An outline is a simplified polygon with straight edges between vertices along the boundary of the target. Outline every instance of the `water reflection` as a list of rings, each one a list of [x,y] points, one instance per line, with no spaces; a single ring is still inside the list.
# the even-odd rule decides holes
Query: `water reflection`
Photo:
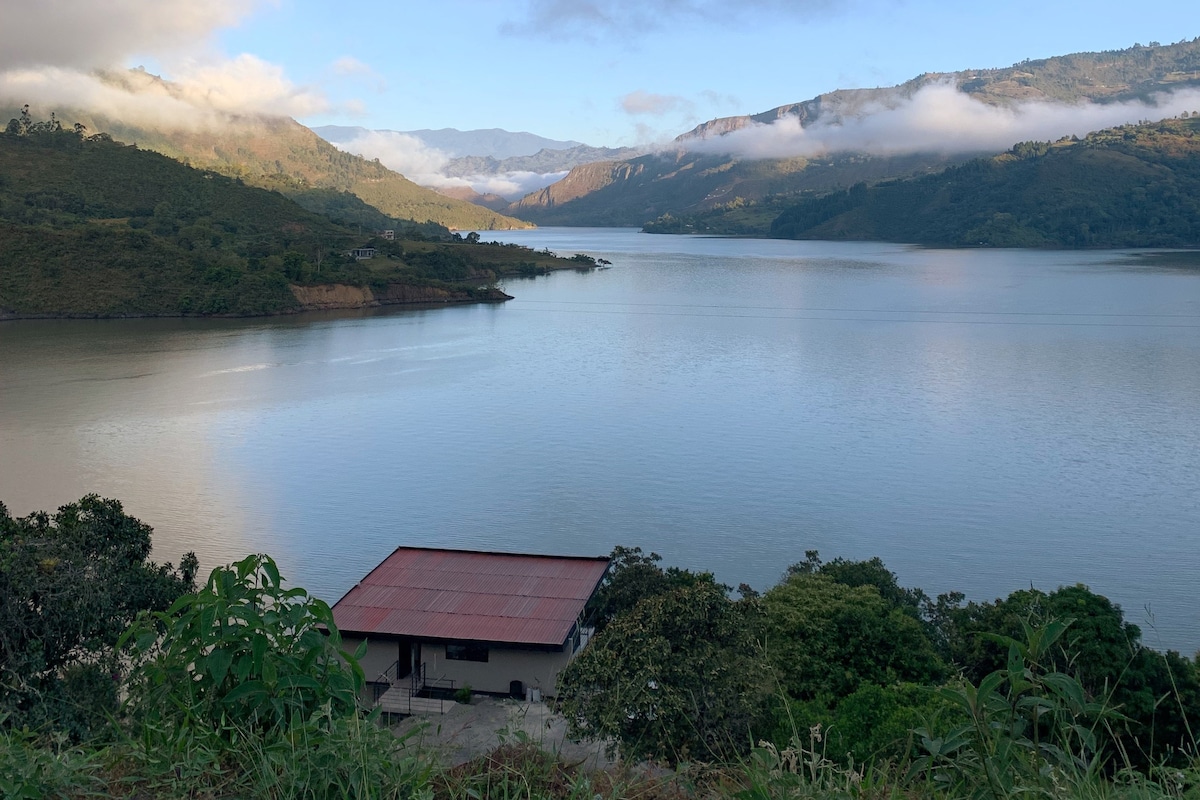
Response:
[[[36,322],[0,325],[0,496],[15,513],[57,506],[92,491],[117,498],[156,529],[156,557],[171,559],[194,548],[208,567],[256,551],[270,551],[296,581],[333,600],[397,545],[409,544],[597,554],[620,542],[660,551],[670,563],[716,570],[723,581],[765,587],[808,548],[853,558],[881,555],[906,584],[988,598],[1025,586],[1084,581],[1121,603],[1139,624],[1152,603],[1162,642],[1190,651],[1200,647],[1200,609],[1191,589],[1199,564],[1200,501],[1194,487],[1200,474],[1200,323],[1194,274],[1113,267],[1122,254],[918,250],[899,246],[654,237],[627,232],[543,230],[504,235],[542,247],[609,258],[613,270],[514,282],[505,305],[321,315],[249,321]]]

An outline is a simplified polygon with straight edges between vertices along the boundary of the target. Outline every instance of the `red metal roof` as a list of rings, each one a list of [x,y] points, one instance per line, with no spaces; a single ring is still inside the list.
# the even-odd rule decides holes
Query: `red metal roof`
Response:
[[[521,644],[562,645],[608,567],[608,557],[566,557],[400,547],[332,607],[335,623],[342,632]]]

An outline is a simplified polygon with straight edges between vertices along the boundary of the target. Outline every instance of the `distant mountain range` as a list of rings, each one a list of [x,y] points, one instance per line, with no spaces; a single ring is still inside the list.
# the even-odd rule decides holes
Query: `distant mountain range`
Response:
[[[609,148],[580,145],[564,149],[544,149],[532,155],[516,156],[499,159],[493,156],[465,156],[452,159],[445,167],[444,174],[451,177],[467,177],[483,175],[498,175],[523,172],[544,174],[567,171],[577,166],[603,161],[633,158],[644,154],[645,148]]]
[[[378,157],[403,171],[402,161],[407,161],[426,170],[424,174],[412,174],[413,179],[447,196],[463,199],[493,209],[502,210],[526,192],[555,182],[573,167],[598,161],[632,158],[645,153],[643,149],[594,147],[576,142],[549,139],[526,132],[511,132],[500,129],[461,131],[453,129],[402,131],[378,130],[345,126],[317,126],[313,131],[339,148],[369,157]],[[436,152],[433,158],[415,158],[404,145],[405,136]]]
[[[553,140],[527,132],[512,132],[498,128],[461,131],[453,128],[412,130],[408,131],[372,130],[361,127],[327,125],[314,127],[313,131],[326,140],[335,143],[348,142],[369,133],[398,133],[416,138],[428,147],[439,150],[450,158],[458,158],[467,156],[490,157],[500,160],[514,157],[534,155],[542,150],[565,150],[582,146],[580,142],[569,140]]]
[[[531,193],[506,209],[506,213],[541,224],[580,225],[639,225],[669,214],[676,228],[681,218],[729,216],[736,232],[765,233],[774,214],[791,198],[889,179],[923,174],[1012,146],[1018,138],[986,147],[948,128],[942,140],[923,139],[906,146],[899,134],[889,137],[887,113],[913,118],[929,112],[916,101],[940,90],[978,115],[979,109],[1052,108],[1063,125],[1077,126],[1118,113],[1142,113],[1153,120],[1176,113],[1157,110],[1155,103],[1171,91],[1188,98],[1200,88],[1200,39],[1164,46],[1136,46],[1127,50],[1077,54],[1023,62],[1007,68],[924,74],[901,85],[886,88],[839,90],[757,114],[713,119],[676,138],[673,147],[659,153],[576,166],[561,181]],[[797,149],[784,159],[762,147],[764,142],[778,151],[785,133]],[[746,209],[762,202],[768,207],[755,214]],[[1113,124],[1109,122],[1083,128],[1079,133]],[[873,135],[875,154],[863,144]],[[1002,114],[995,117],[997,130],[1007,118]],[[1046,138],[1056,138],[1072,130],[1060,130]],[[780,136],[754,137],[765,130]],[[824,153],[814,142],[829,142]]]
[[[739,207],[769,196],[832,191],[857,183],[937,170],[971,157],[931,154],[885,157],[850,154],[813,159],[739,159],[724,155],[680,150],[674,153],[647,155],[625,161],[592,163],[572,169],[565,178],[506,207],[503,212],[542,225],[641,226],[666,214],[680,215],[718,208]]]

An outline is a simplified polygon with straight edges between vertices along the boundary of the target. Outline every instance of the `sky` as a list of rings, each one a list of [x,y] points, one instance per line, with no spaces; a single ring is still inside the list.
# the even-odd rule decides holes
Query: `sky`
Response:
[[[499,128],[607,147],[671,148],[674,137],[716,117],[757,113],[838,89],[892,86],[923,73],[1010,66],[1025,59],[1187,40],[1200,36],[1200,19],[1187,0],[1164,0],[1140,5],[1094,0],[1085,5],[1026,0],[981,4],[905,0],[443,0],[435,4],[390,0],[0,0],[0,105],[87,110],[134,124],[181,128],[223,125],[233,114],[286,114],[311,127],[331,124],[386,131]],[[802,128],[794,118],[687,146],[744,157],[812,156],[847,150],[888,153],[922,150],[973,152],[1004,150],[1019,141],[1052,139],[1143,119],[1157,119],[1200,108],[1200,88],[1161,100],[1155,106],[1033,103],[988,107],[948,85],[933,84],[904,101],[834,124],[821,120]],[[447,155],[411,137],[385,132],[342,141],[338,147],[375,159],[426,186],[465,186],[514,198],[553,182],[566,173],[516,172],[450,178]]]
[[[56,85],[74,72],[137,65],[181,83],[220,109],[255,108],[292,115],[307,125],[338,124],[391,130],[501,128],[605,146],[637,146],[669,138],[713,117],[753,113],[836,89],[893,85],[925,72],[1008,66],[1024,59],[1193,38],[1200,34],[1200,21],[1191,2],[1120,3],[1095,0],[1085,5],[1026,1],[982,4],[900,0],[504,0],[443,0],[439,3],[303,0],[0,0],[0,66],[13,90],[12,72],[57,70]]]

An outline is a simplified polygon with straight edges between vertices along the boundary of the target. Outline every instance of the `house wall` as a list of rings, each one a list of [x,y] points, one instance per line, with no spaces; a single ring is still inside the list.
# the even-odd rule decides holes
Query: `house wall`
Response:
[[[551,652],[510,649],[495,646],[489,647],[488,662],[448,660],[446,656],[446,646],[440,643],[422,643],[422,661],[426,664],[426,677],[431,682],[436,679],[453,679],[457,688],[466,685],[477,691],[507,694],[512,680],[521,680],[526,687],[540,688],[544,695],[555,696],[557,676],[566,667],[572,655],[568,649]]]
[[[453,680],[456,689],[466,685],[477,691],[504,694],[509,692],[511,680],[521,680],[526,687],[540,688],[545,696],[555,695],[557,677],[570,661],[571,653],[569,647],[550,652],[514,649],[490,645],[487,662],[448,660],[444,643],[422,642],[420,646],[421,661],[426,665],[426,679],[430,684],[443,680]],[[392,640],[369,640],[367,652],[360,661],[367,681],[371,682],[400,658],[408,658],[408,645]],[[362,637],[343,635],[343,649],[352,653],[361,644]]]
[[[371,640],[366,653],[360,662],[366,681],[371,682],[375,681],[380,674],[392,666],[397,660],[410,658],[408,643],[402,644],[395,640]],[[343,635],[342,640],[342,650],[353,654],[363,641],[363,637],[358,637]]]

